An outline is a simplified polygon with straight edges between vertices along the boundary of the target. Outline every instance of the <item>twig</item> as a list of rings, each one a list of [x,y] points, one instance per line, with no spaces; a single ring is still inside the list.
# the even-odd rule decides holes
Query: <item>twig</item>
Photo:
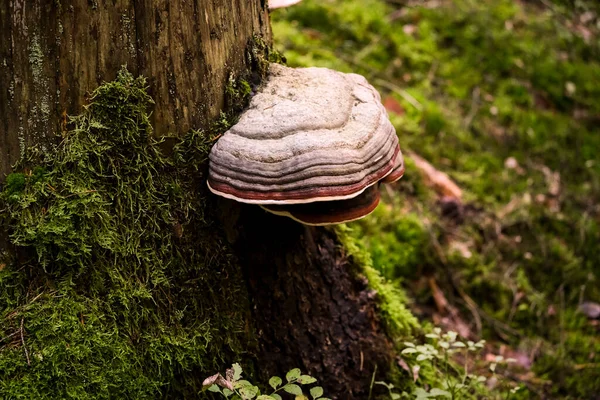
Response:
[[[377,84],[387,88],[388,89],[393,91],[398,94],[417,109],[417,110],[422,111],[423,109],[423,105],[405,90],[396,85],[386,81],[382,79],[377,78],[375,81]]]
[[[479,87],[474,87],[472,94],[472,98],[471,107],[469,113],[466,117],[464,121],[464,128],[467,129],[471,126],[473,120],[477,114],[479,110],[479,106],[480,98],[481,91]]]
[[[428,73],[428,81],[431,83],[435,77],[435,75],[439,66],[439,61],[435,60],[432,64]]]
[[[369,390],[369,393],[368,400],[371,400],[372,392],[373,387],[374,385],[377,369],[377,364],[375,364],[374,372],[373,373]]]
[[[360,366],[359,371],[361,371],[362,373],[364,361],[364,355],[362,351],[360,351]]]
[[[20,327],[21,341],[23,346],[27,361],[28,366],[30,366],[31,365],[29,355],[24,339],[24,318],[22,318],[21,321]]]
[[[6,336],[0,339],[0,342],[2,342],[7,339],[20,333],[20,330],[18,330],[14,332],[13,333]]]

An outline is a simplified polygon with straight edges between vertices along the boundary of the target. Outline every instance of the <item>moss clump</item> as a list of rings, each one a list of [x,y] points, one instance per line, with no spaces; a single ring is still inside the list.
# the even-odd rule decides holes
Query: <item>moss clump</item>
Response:
[[[46,154],[30,149],[17,172],[10,176],[1,194],[0,218],[7,227],[18,257],[0,270],[0,366],[0,392],[6,398],[191,398],[197,396],[203,378],[247,349],[252,334],[245,329],[246,294],[236,262],[208,210],[209,199],[202,183],[205,161],[212,142],[211,135],[192,131],[175,148],[173,157],[167,157],[159,151],[160,142],[152,138],[147,107],[152,103],[143,78],[135,78],[123,68],[114,82],[106,83],[93,92],[90,103],[82,114],[72,120],[72,128],[54,153]]]
[[[379,299],[379,304],[384,320],[385,325],[392,337],[398,340],[404,339],[413,335],[415,330],[419,328],[419,324],[417,320],[407,308],[408,300],[402,289],[390,282],[388,282],[374,266],[369,252],[362,247],[359,241],[355,237],[356,233],[351,229],[345,225],[339,225],[335,230],[339,240],[342,244],[348,255],[361,267],[361,271],[365,276],[369,282],[369,286],[376,291]]]
[[[21,173],[10,173],[6,178],[3,191],[7,199],[17,200],[19,196],[25,188],[26,178],[25,174]]]

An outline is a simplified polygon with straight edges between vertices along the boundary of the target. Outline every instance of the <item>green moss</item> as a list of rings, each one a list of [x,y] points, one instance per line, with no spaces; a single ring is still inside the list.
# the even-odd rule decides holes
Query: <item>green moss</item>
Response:
[[[363,74],[380,89],[383,98],[390,97],[404,109],[390,117],[398,132],[402,149],[416,153],[450,176],[463,190],[463,198],[456,217],[444,213],[436,193],[426,185],[408,156],[406,176],[383,199],[383,204],[371,217],[352,225],[355,239],[372,255],[372,266],[426,307],[435,307],[430,291],[420,283],[423,275],[435,278],[446,298],[461,309],[463,318],[469,319],[473,312],[464,307],[457,286],[474,301],[483,317],[483,330],[489,342],[501,336],[505,345],[527,348],[532,343],[544,342],[546,354],[532,368],[555,383],[551,388],[538,381],[535,390],[553,396],[592,397],[597,391],[592,368],[574,369],[586,363],[578,347],[593,355],[597,343],[583,326],[547,330],[557,322],[548,310],[561,308],[572,319],[581,300],[600,302],[598,281],[599,241],[600,164],[594,160],[600,143],[597,127],[599,110],[600,32],[594,19],[585,19],[598,13],[598,2],[558,0],[537,4],[507,0],[463,0],[444,2],[436,7],[402,7],[382,1],[305,0],[297,6],[272,13],[274,37],[291,66],[319,66]],[[518,163],[518,168],[507,168],[504,162],[513,157]],[[555,332],[577,339],[564,342]],[[526,389],[521,397],[533,396]]]
[[[374,268],[372,259],[368,251],[364,249],[356,238],[354,231],[345,225],[341,225],[336,228],[335,232],[347,253],[361,267],[361,271],[365,276],[369,282],[369,286],[376,291],[379,299],[379,305],[387,328],[394,338],[400,340],[412,336],[415,331],[419,326],[417,320],[407,308],[408,299],[402,290],[386,280],[376,268]]]
[[[10,173],[6,178],[4,185],[3,191],[7,198],[17,200],[25,188],[26,178],[25,174],[21,173]]]
[[[246,294],[241,274],[218,225],[210,214],[210,200],[204,185],[205,163],[214,135],[192,131],[175,147],[173,157],[165,157],[151,134],[148,107],[151,103],[144,78],[135,78],[123,69],[115,81],[106,83],[94,91],[84,113],[72,119],[72,128],[54,153],[30,149],[16,172],[10,176],[0,196],[2,224],[9,227],[10,239],[20,259],[0,269],[0,341],[0,392],[7,398],[189,398],[197,396],[203,378],[251,348],[252,333],[246,329]]]

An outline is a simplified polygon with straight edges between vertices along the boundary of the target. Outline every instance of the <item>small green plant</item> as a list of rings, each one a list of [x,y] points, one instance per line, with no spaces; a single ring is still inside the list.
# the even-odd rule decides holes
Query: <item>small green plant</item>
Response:
[[[474,360],[477,353],[484,348],[485,340],[475,342],[458,340],[458,333],[451,331],[443,334],[441,328],[434,328],[433,332],[426,335],[433,342],[419,345],[411,342],[404,342],[405,348],[401,354],[410,358],[415,364],[412,371],[417,371],[421,369],[430,367],[441,376],[442,388],[432,388],[428,390],[418,387],[409,395],[404,392],[400,394],[392,392],[393,386],[384,382],[375,382],[384,386],[388,389],[392,399],[407,398],[423,399],[434,398],[445,398],[456,399],[461,398],[468,393],[476,393],[484,389],[482,385],[488,381],[488,377],[471,373],[469,369],[470,361]],[[496,379],[497,364],[506,364],[516,361],[513,359],[496,356],[488,368]],[[459,367],[453,363],[453,356],[458,353],[462,353],[460,359],[463,360],[463,365]],[[508,398],[520,388],[516,387],[510,389],[504,398]]]
[[[290,370],[286,375],[286,383],[284,384],[282,378],[275,376],[271,377],[269,381],[269,385],[272,389],[271,394],[262,394],[259,387],[246,380],[242,379],[242,367],[237,363],[232,365],[232,368],[226,370],[225,377],[218,373],[205,379],[203,383],[204,390],[219,393],[225,398],[235,400],[245,400],[249,399],[264,400],[282,400],[281,394],[286,393],[295,396],[295,400],[309,400],[309,398],[304,392],[302,385],[309,385],[317,382],[317,380],[309,375],[305,375],[301,374],[301,370],[297,368]],[[314,386],[308,390],[312,400],[331,400],[323,396],[323,388],[319,386]]]

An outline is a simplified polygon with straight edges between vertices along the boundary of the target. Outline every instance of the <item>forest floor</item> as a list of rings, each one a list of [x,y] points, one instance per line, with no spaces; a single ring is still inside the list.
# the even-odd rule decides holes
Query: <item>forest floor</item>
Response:
[[[365,75],[379,90],[397,131],[408,164],[405,177],[384,194],[384,202],[373,215],[347,228],[371,257],[374,268],[407,293],[412,313],[418,317],[422,328],[412,340],[420,343],[433,326],[457,332],[468,341],[487,340],[486,346],[468,366],[482,372],[502,356],[516,361],[488,375],[487,388],[493,393],[499,382],[523,388],[513,396],[520,398],[558,398],[591,399],[600,397],[600,250],[600,127],[600,15],[593,1],[568,6],[559,1],[477,0],[382,1],[378,0],[306,0],[294,6],[272,12],[275,47],[283,52],[289,66],[320,66]],[[407,357],[397,360],[406,379],[429,389],[435,379],[412,368],[413,361]]]

